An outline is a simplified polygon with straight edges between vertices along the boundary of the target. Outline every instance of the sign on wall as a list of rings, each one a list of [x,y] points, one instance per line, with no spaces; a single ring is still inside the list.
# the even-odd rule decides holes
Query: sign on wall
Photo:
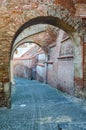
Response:
[[[73,44],[70,38],[66,38],[68,39],[62,41],[61,43],[60,52],[59,56],[66,56],[71,55],[72,57],[73,53]]]

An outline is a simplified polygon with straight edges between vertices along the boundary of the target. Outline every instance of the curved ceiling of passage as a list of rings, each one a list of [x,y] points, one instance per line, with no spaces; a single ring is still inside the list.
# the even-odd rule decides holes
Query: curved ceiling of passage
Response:
[[[57,36],[59,29],[54,27],[55,26],[47,25],[39,25],[39,27],[38,25],[40,31],[37,30],[37,28],[35,30],[32,25],[31,29],[30,27],[30,31],[29,32],[28,28],[23,31],[26,31],[26,33],[24,33],[22,32],[17,39],[17,41],[15,43],[15,45],[14,43],[12,48],[16,46],[18,44],[29,41],[33,41],[35,43],[39,43],[39,46],[43,47],[44,46],[49,45],[47,44],[51,44],[56,41]],[[28,37],[28,33],[32,35],[30,35]],[[38,26],[35,25],[33,26],[36,27]]]
[[[14,46],[23,40],[35,35],[45,32],[46,32],[47,26],[49,25],[45,24],[47,25],[39,24],[37,25],[35,25],[28,27],[21,32],[16,39],[13,45]]]
[[[42,17],[37,17],[30,20],[23,24],[18,30],[15,34],[15,35],[12,42],[12,46],[17,43],[21,40],[28,35],[28,36],[35,35],[33,34],[38,33],[46,29],[46,26],[47,25],[41,25],[44,24],[48,24],[58,27],[63,30],[67,32],[67,33],[71,31],[72,32],[76,31],[75,30],[73,27],[67,24],[63,21],[56,17],[50,16],[40,16]],[[31,30],[30,32],[30,27],[31,28],[34,28],[32,29]],[[45,27],[41,27],[44,26],[45,26]],[[37,24],[37,28],[36,26]]]
[[[37,45],[41,47],[38,43],[31,41],[24,41],[26,42],[21,42],[15,45],[12,50],[11,55],[11,59],[13,59],[13,56],[16,49],[23,44],[27,43],[31,43],[32,45],[32,43]]]
[[[55,26],[47,25],[43,25],[39,26],[39,31],[41,28],[41,31],[38,32],[40,33],[36,33],[32,35],[28,36],[28,33],[25,34],[24,32],[25,35],[22,35],[21,33],[21,35],[23,39],[22,39],[13,45],[11,55],[13,55],[14,51],[14,49],[15,51],[17,47],[24,43],[34,43],[38,45],[42,48],[44,49],[44,48],[50,44],[51,44],[56,41],[57,35],[57,31],[58,33],[59,29],[54,27]],[[30,33],[33,33],[34,31],[32,27],[33,27],[33,25],[30,29]],[[36,31],[38,31],[37,29],[36,27]],[[36,26],[35,24],[34,26]],[[44,27],[44,29],[42,28]],[[43,29],[43,32],[42,30]]]

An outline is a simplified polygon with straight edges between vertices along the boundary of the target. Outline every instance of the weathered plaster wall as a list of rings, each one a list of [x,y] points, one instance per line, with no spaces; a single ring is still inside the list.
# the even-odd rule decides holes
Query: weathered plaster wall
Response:
[[[41,82],[46,82],[46,70],[45,66],[37,65],[36,68],[36,79]]]
[[[20,60],[16,59],[18,60],[14,59],[13,62],[13,69],[14,77],[21,77],[29,79],[32,79],[32,70],[35,66],[36,64],[36,60],[34,56],[34,58],[30,60],[26,59],[28,60]]]
[[[57,38],[56,44],[55,46],[50,48],[50,61],[54,62],[52,64],[48,64],[48,83],[55,87],[56,87],[56,88],[71,94],[74,94],[74,70],[73,55],[73,44],[71,40],[72,39],[66,38],[68,39],[63,40],[64,31],[60,30],[59,34]]]
[[[67,60],[60,60],[58,63],[58,72],[57,76],[58,74],[57,88],[58,88],[63,91],[68,93],[74,95],[74,66],[73,59],[69,59]]]
[[[45,54],[41,53],[43,54],[39,54],[38,57],[38,61],[36,65],[36,79],[42,82],[46,82],[46,67],[44,63],[46,61],[46,57]]]
[[[21,77],[29,79],[36,79],[40,81],[44,82],[46,78],[46,77],[45,73],[46,75],[45,69],[46,71],[44,63],[45,59],[45,55],[43,50],[36,45],[34,47],[29,50],[19,58],[13,58],[13,67],[14,77]],[[27,58],[27,59],[24,58],[28,57]]]

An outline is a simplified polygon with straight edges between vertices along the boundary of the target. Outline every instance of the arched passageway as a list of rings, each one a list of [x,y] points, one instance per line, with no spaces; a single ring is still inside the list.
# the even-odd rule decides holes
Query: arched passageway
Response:
[[[84,122],[86,118],[86,112],[85,105],[86,107],[86,102],[80,99],[78,99],[72,96],[67,96],[67,94],[63,95],[60,91],[52,87],[60,87],[58,88],[65,91],[68,93],[75,95],[79,97],[86,97],[86,94],[83,88],[86,86],[86,37],[85,39],[86,33],[86,6],[84,0],[50,0],[21,0],[17,1],[11,0],[1,0],[0,3],[0,64],[0,107],[6,107],[11,108],[11,98],[12,100],[12,109],[8,110],[5,109],[0,111],[0,119],[1,123],[0,128],[5,130],[10,129],[18,129],[43,130],[47,129],[51,130],[64,129],[73,130],[86,129],[86,123]],[[26,79],[24,80],[20,78],[16,79],[16,84],[14,91],[11,91],[11,87],[10,82],[12,82],[11,72],[11,67],[12,59],[15,49],[21,44],[28,42],[33,42],[39,45],[44,51],[47,55],[47,59],[42,66],[43,67],[46,65],[48,71],[47,75],[47,82],[53,86],[45,85],[33,80],[32,82]],[[65,37],[65,32],[67,33],[69,37]],[[39,66],[36,67],[40,70]]]
[[[22,77],[26,78],[30,80],[38,80],[39,78],[39,81],[44,82],[46,82],[46,66],[44,62],[46,62],[47,53],[45,53],[43,49],[39,46],[34,43],[23,43],[23,44],[18,47],[19,48],[14,48],[14,54],[11,61],[11,83],[14,84],[14,78],[12,77]]]
[[[47,13],[46,10],[43,14],[38,12],[37,11],[37,15],[35,12],[36,11],[31,11],[31,15],[30,19],[29,17],[23,9],[23,13],[25,13],[25,18],[24,15],[21,16],[22,22],[16,25],[18,26],[14,27],[14,24],[12,25],[13,33],[8,32],[8,35],[10,35],[10,37],[5,46],[5,44],[3,44],[4,48],[6,45],[8,46],[5,56],[4,54],[4,60],[6,61],[3,61],[5,65],[5,69],[4,69],[2,64],[1,63],[1,68],[3,71],[3,77],[2,75],[0,82],[3,89],[3,83],[5,89],[3,90],[5,94],[3,101],[6,107],[7,106],[8,106],[10,99],[10,78],[10,71],[9,62],[11,58],[12,54],[11,56],[14,46],[21,42],[27,40],[29,37],[30,39],[29,41],[34,41],[31,38],[32,35],[36,35],[37,34],[41,32],[39,31],[44,31],[44,30],[41,25],[45,26],[44,25],[46,24],[51,25],[57,27],[58,27],[63,30],[66,31],[71,38],[73,42],[74,48],[74,85],[75,89],[80,88],[83,86],[83,66],[82,61],[83,63],[82,48],[82,27],[81,23],[82,23],[80,18],[73,18],[70,13],[67,9],[65,9],[59,5],[55,5],[54,2],[51,6],[49,3],[46,5],[44,5],[47,10]],[[46,45],[45,43],[41,44],[43,42],[40,42],[41,47],[42,47],[46,49]],[[8,29],[10,32],[11,25],[9,25],[8,28],[10,29]],[[7,18],[11,21],[13,19],[10,19],[13,17]],[[13,34],[15,34],[14,38],[13,39]],[[27,22],[28,18],[30,20]],[[17,31],[18,27],[20,29]],[[33,12],[35,15],[32,15]],[[7,60],[5,57],[7,57],[8,56]],[[19,20],[20,16],[18,19]],[[12,39],[12,43],[11,41]],[[10,57],[9,55],[10,53]],[[24,23],[26,24],[23,24]]]
[[[74,88],[73,92],[76,93],[78,87],[81,88],[83,83],[83,79],[82,81],[83,76],[82,63],[83,62],[82,55],[82,50],[81,39],[79,35],[77,30],[74,27],[67,23],[63,20],[59,19],[58,17],[48,16],[44,16],[40,17],[34,18],[33,19],[29,21],[22,25],[18,31],[16,33],[12,42],[12,51],[14,47],[15,49],[16,47],[17,46],[23,42],[26,42],[30,40],[33,41],[34,36],[36,36],[42,32],[45,32],[48,25],[52,25],[53,26],[58,27],[63,30],[67,32],[67,33],[70,37],[72,41],[73,47],[73,51],[74,53],[73,58],[74,70],[74,74],[73,78],[74,82],[73,84]],[[44,49],[46,49],[49,45],[49,43],[48,45],[46,40],[45,43],[41,40],[40,41],[38,44]],[[61,84],[60,86],[62,87]]]

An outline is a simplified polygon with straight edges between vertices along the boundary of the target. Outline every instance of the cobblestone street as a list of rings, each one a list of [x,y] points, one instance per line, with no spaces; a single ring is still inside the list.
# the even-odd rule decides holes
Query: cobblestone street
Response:
[[[12,86],[12,108],[10,109],[5,109],[7,108],[2,109],[1,107],[0,112],[0,130],[59,130],[58,127],[62,128],[62,130],[86,130],[86,100],[77,99],[77,98],[70,96],[55,89],[50,86],[43,83],[39,83],[39,82],[34,80],[30,81],[26,79],[16,78],[16,85],[14,86]]]

